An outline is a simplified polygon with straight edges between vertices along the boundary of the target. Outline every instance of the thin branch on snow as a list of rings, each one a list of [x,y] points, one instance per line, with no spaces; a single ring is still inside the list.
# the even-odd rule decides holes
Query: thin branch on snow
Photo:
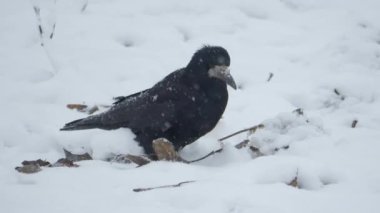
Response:
[[[231,137],[235,136],[244,132],[251,131],[249,132],[254,133],[257,129],[262,128],[264,128],[264,125],[263,124],[260,124],[256,125],[252,127],[241,130],[231,134],[222,138],[218,139],[218,141],[223,141]]]
[[[219,152],[223,151],[223,148],[219,148],[221,149],[215,150],[200,158],[190,161],[188,161],[188,163],[192,163],[200,161],[204,159],[217,153],[221,153]]]
[[[42,27],[42,23],[40,13],[40,8],[38,6],[34,5],[33,8],[37,19],[38,29],[40,37],[41,46],[44,46],[43,31]]]
[[[87,8],[88,4],[88,0],[86,0],[82,6],[81,11],[81,13],[84,13]]]
[[[49,37],[51,39],[53,39],[55,31],[56,25],[56,23],[54,23],[52,29],[52,31]]]
[[[343,94],[342,95],[340,91],[337,91],[339,90],[335,88],[334,91],[334,93],[338,96],[339,96],[342,101],[345,100],[345,96]]]
[[[269,76],[267,80],[267,82],[271,81],[272,77],[273,79],[274,74],[271,72],[270,71]]]
[[[40,39],[40,43],[44,50],[46,54],[47,58],[51,65],[54,71],[54,75],[55,74],[58,72],[58,68],[52,57],[47,48],[46,45],[44,37],[45,32],[46,33],[43,28],[41,16],[41,8],[37,5],[33,5],[34,12],[36,16],[37,20],[37,25]],[[50,33],[49,37],[51,40],[54,36],[56,25],[56,23],[54,23],[52,29],[51,33]]]
[[[358,122],[359,121],[355,119],[355,121],[354,119],[351,125],[352,128],[356,128]]]
[[[259,124],[252,127],[241,130],[229,135],[222,138],[218,139],[219,142],[221,142],[231,137],[235,136],[244,132],[251,131],[249,132],[253,133],[259,128],[264,128],[264,126],[263,124]],[[188,163],[192,163],[200,161],[205,159],[217,153],[219,153],[223,151],[223,146],[222,148],[215,150],[200,158],[194,160],[188,161],[186,162]],[[236,145],[235,148],[239,149],[246,146],[249,142],[249,140],[244,140],[244,141]]]
[[[167,185],[159,186],[155,187],[141,188],[136,188],[132,190],[135,192],[141,192],[153,190],[157,189],[168,188],[172,188],[179,187],[183,185],[188,183],[192,183],[196,181],[192,180],[190,181],[184,181],[177,184]]]

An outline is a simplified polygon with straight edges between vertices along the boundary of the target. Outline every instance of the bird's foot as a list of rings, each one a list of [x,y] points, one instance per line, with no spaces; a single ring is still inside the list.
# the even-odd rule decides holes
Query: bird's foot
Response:
[[[157,157],[157,160],[174,161],[187,162],[187,161],[181,158],[175,149],[172,143],[168,140],[164,138],[160,138],[153,140],[153,148],[155,153]]]

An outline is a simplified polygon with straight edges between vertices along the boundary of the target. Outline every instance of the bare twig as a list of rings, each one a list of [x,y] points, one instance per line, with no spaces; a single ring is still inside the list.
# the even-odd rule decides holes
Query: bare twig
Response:
[[[192,163],[200,161],[204,159],[217,153],[220,153],[223,149],[224,148],[219,148],[221,149],[215,150],[200,158],[190,161],[188,161],[188,163]]]
[[[334,91],[334,93],[338,96],[339,96],[342,101],[345,100],[345,96],[338,91],[339,90],[335,88]]]
[[[53,39],[55,31],[56,25],[56,23],[54,23],[52,29],[52,31],[49,37],[51,39]]]
[[[81,12],[84,13],[87,8],[88,4],[88,0],[86,0],[83,5],[81,9]]]
[[[339,96],[341,96],[340,92],[335,88],[334,91],[335,94]]]
[[[354,119],[351,125],[352,128],[355,128],[357,126],[358,120],[355,119],[355,121]]]
[[[42,22],[40,12],[40,8],[38,6],[34,5],[33,8],[37,19],[38,29],[40,37],[41,46],[44,46],[43,31],[42,26]]]
[[[253,133],[258,129],[260,128],[264,128],[264,125],[263,124],[260,124],[256,125],[252,127],[241,130],[229,135],[219,139],[218,141],[223,141],[229,138],[242,133],[245,132],[249,131]]]
[[[269,76],[267,80],[267,82],[271,81],[272,77],[273,79],[274,74],[271,72],[270,71]]]
[[[47,58],[51,65],[54,71],[53,75],[54,73],[55,75],[58,71],[58,68],[51,55],[47,48],[45,43],[44,34],[46,33],[43,28],[42,23],[41,14],[41,10],[39,6],[37,5],[33,5],[34,12],[36,16],[37,20],[37,25],[40,38],[40,43],[44,50],[46,54]],[[52,31],[49,36],[50,39],[52,39],[54,35],[55,27],[55,22],[52,29]]]
[[[177,184],[170,185],[166,185],[154,187],[142,188],[136,188],[132,190],[135,192],[141,192],[148,191],[156,189],[169,188],[179,187],[184,184],[196,182],[193,180],[191,181],[184,181]]]

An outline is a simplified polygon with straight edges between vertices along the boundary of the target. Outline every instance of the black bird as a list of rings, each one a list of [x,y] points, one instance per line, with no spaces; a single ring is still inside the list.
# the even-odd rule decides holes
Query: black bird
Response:
[[[224,48],[216,46],[205,46],[195,52],[187,66],[171,73],[162,80],[149,89],[124,97],[117,97],[115,103],[108,111],[82,119],[76,120],[66,124],[61,130],[79,130],[96,128],[108,130],[117,129],[122,127],[131,129],[136,136],[135,139],[144,149],[146,153],[154,156],[152,145],[152,141],[158,138],[165,138],[172,143],[176,151],[193,142],[213,129],[221,117],[227,104],[228,100],[227,84],[236,90],[236,85],[229,71],[230,59],[228,52]]]

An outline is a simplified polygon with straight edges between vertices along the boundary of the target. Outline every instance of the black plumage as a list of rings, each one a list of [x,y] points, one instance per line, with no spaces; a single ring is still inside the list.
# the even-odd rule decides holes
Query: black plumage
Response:
[[[149,89],[124,97],[117,97],[115,103],[108,111],[71,122],[66,124],[61,130],[78,130],[96,128],[108,130],[120,128],[130,128],[136,136],[135,140],[142,146],[147,154],[153,154],[152,141],[158,138],[165,138],[173,143],[176,151],[193,142],[213,129],[221,117],[227,104],[228,100],[227,84],[236,89],[236,85],[232,77],[229,72],[230,58],[228,53],[224,48],[215,46],[204,46],[195,53],[186,67],[173,72]]]

